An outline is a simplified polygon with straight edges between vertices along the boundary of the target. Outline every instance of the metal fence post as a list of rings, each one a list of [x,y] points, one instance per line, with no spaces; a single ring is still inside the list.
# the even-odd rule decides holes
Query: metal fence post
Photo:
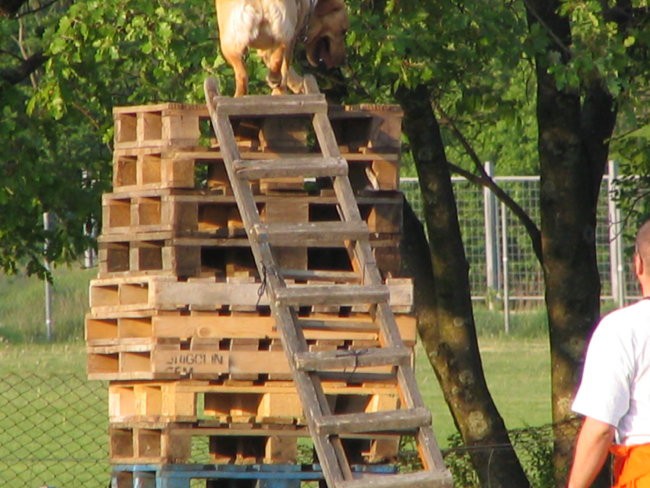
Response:
[[[507,210],[506,205],[502,202],[501,207],[502,254],[503,282],[503,301],[504,323],[504,330],[506,334],[509,334],[510,328],[510,318],[509,314],[510,308],[509,299],[510,301],[509,288],[508,261],[508,247]]]
[[[498,209],[495,195],[487,188],[483,188],[484,226],[486,249],[485,247],[486,270],[486,298],[487,304],[490,310],[494,310],[494,302],[499,290],[498,269],[498,263],[499,257],[497,213]],[[488,161],[484,164],[486,173],[491,177],[494,175],[494,164]]]
[[[616,162],[610,160],[608,164],[607,187],[608,217],[609,225],[610,271],[612,294],[614,300],[619,307],[624,305],[626,299],[625,286],[625,279],[623,261],[621,217],[620,209],[612,197],[615,190],[615,181],[618,176],[618,166]]]
[[[48,342],[51,341],[53,328],[52,313],[52,289],[50,281],[46,278],[45,281],[45,315],[46,337]],[[46,232],[50,231],[52,228],[51,216],[49,212],[43,212],[43,227]],[[49,272],[51,271],[51,266],[47,256],[47,251],[49,243],[47,237],[45,243],[45,249],[46,253],[44,265],[46,270]]]

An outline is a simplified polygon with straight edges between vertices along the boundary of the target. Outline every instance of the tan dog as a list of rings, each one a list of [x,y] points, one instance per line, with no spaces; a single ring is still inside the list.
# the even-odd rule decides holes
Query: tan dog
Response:
[[[235,71],[236,88],[235,97],[247,94],[248,76],[243,58],[248,48],[256,48],[269,70],[267,80],[274,94],[286,93],[288,88],[295,93],[301,92],[303,79],[291,67],[294,49],[297,42],[304,42],[308,61],[314,66],[323,65],[329,68],[341,65],[345,60],[345,37],[349,24],[346,8],[343,0],[215,0],[218,22],[221,49],[224,57]]]

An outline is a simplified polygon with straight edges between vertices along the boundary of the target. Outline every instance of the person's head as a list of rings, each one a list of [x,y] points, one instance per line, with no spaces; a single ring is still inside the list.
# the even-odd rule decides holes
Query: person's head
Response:
[[[650,296],[650,219],[644,222],[639,229],[636,236],[634,261],[636,274],[642,286],[644,296]]]

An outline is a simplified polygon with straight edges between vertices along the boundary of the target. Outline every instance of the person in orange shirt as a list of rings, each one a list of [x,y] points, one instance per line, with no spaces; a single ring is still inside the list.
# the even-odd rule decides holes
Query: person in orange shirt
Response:
[[[650,219],[640,227],[637,234],[634,258],[634,270],[641,287],[643,299],[633,304],[610,313],[601,320],[590,339],[581,382],[572,406],[573,411],[584,416],[584,420],[576,444],[574,457],[567,488],[589,488],[608,458],[610,452],[614,454],[614,488],[650,488]]]

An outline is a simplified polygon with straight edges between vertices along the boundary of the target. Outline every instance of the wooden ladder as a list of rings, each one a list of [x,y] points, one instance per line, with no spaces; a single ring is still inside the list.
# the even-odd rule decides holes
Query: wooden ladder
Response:
[[[348,176],[348,163],[341,156],[328,116],[328,106],[313,77],[305,77],[305,94],[282,96],[248,96],[236,98],[220,96],[216,81],[208,77],[204,86],[207,105],[233,191],[259,272],[271,305],[271,311],[280,333],[316,452],[329,488],[432,488],[453,486],[451,476],[445,466],[431,426],[431,413],[425,406],[417,385],[411,361],[411,351],[403,343],[389,303],[389,292],[380,275],[370,246],[368,225],[361,217]],[[262,223],[251,187],[252,180],[288,177],[330,178],[337,199],[340,220],[330,222]],[[310,117],[322,155],[313,154],[270,160],[242,160],[236,143],[231,117],[262,117],[277,116]],[[299,307],[366,305],[379,329],[381,347],[311,352],[303,332],[313,322],[299,317]],[[333,371],[344,371],[353,382],[356,373],[381,365],[394,374],[400,393],[402,408],[388,411],[333,414],[320,381]],[[359,434],[412,435],[415,440],[423,469],[414,472],[391,474],[354,473],[344,449],[342,438]],[[323,282],[337,274],[331,272],[282,270],[274,258],[273,247],[303,247],[312,246],[344,246],[348,251],[357,280],[351,283],[348,279]],[[295,284],[293,278],[307,284]]]

